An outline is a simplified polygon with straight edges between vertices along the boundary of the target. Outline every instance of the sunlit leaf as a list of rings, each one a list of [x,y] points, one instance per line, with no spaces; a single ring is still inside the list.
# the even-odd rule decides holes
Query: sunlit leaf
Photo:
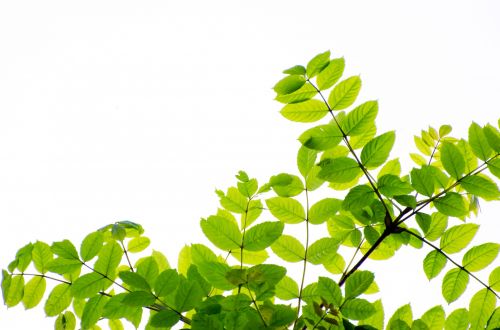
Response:
[[[444,168],[453,178],[458,179],[461,177],[464,172],[465,168],[465,160],[459,149],[453,144],[446,141],[442,143],[440,151],[441,153],[441,161]]]
[[[473,247],[465,253],[463,257],[462,264],[466,269],[473,272],[478,271],[486,267],[495,260],[499,252],[500,244],[494,243],[485,243],[480,245]]]
[[[437,250],[432,250],[434,251],[430,251],[423,261],[423,265],[424,271],[426,275],[429,280],[437,276],[442,270],[445,267],[447,260],[445,256]]]
[[[375,168],[383,164],[387,159],[394,144],[395,140],[395,131],[390,131],[378,136],[372,140],[362,149],[361,156],[361,163],[368,168]]]
[[[312,58],[308,63],[306,67],[306,73],[309,78],[312,78],[318,74],[324,69],[327,67],[330,61],[330,51],[326,51],[326,52],[321,53]]]
[[[362,294],[369,288],[372,283],[374,279],[374,273],[367,271],[360,271],[358,270],[349,277],[347,278],[345,290],[345,298],[347,299],[356,297]]]
[[[402,181],[398,176],[391,174],[386,174],[379,178],[378,182],[378,188],[380,192],[384,195],[388,197],[392,197],[396,195],[405,195],[411,193],[413,189],[409,182]]]
[[[283,231],[284,227],[283,222],[270,221],[258,224],[250,228],[246,233],[244,237],[243,248],[250,251],[257,251],[265,249],[278,239],[281,235]]]
[[[368,206],[372,203],[375,197],[374,191],[370,186],[366,185],[360,185],[351,189],[345,198],[342,204],[342,209],[351,211],[358,209],[362,209],[363,207]]]
[[[294,103],[303,101],[308,100],[315,96],[318,92],[314,86],[310,84],[306,83],[302,87],[295,91],[289,94],[277,95],[275,99],[279,102],[287,104],[288,103]]]
[[[452,312],[447,318],[445,322],[445,330],[467,330],[469,326],[469,314],[466,308],[461,308]]]
[[[328,113],[328,109],[327,105],[323,102],[319,100],[312,99],[297,103],[293,103],[285,105],[280,112],[286,119],[297,122],[308,123],[317,121],[321,119]]]
[[[436,198],[434,201],[434,206],[441,212],[449,216],[460,217],[466,215],[468,212],[468,208],[465,202],[463,197],[459,194],[454,192],[448,192],[442,197]]]
[[[341,77],[343,73],[345,66],[345,62],[344,58],[337,58],[331,60],[325,68],[321,70],[317,77],[316,81],[319,89],[324,90],[329,88],[333,86]]]
[[[71,288],[75,285],[71,285],[71,286],[65,283],[61,283],[53,288],[47,299],[45,303],[44,309],[47,316],[56,316],[67,308],[70,304],[72,300]]]
[[[338,243],[335,239],[331,238],[322,238],[310,244],[307,254],[307,259],[310,263],[315,264],[321,264],[329,261],[335,254],[338,248]]]
[[[361,88],[361,80],[359,76],[352,76],[342,81],[336,85],[330,93],[328,100],[329,105],[332,110],[341,110],[346,108],[353,104],[357,97]]]
[[[339,286],[336,282],[331,279],[327,277],[319,277],[318,284],[316,289],[316,293],[329,304],[332,304],[338,308],[341,304],[343,299],[341,290]],[[346,298],[347,300],[347,295]]]
[[[81,325],[83,329],[88,329],[92,326],[95,325],[100,318],[103,312],[104,307],[109,298],[105,296],[101,295],[96,295],[98,296],[91,297],[87,302],[83,311],[81,319]]]
[[[353,180],[357,177],[359,172],[361,171],[357,162],[351,158],[343,157],[331,159],[325,159],[318,164],[321,168],[318,176],[326,181],[330,182],[339,183],[344,183],[349,182]]]
[[[471,298],[469,306],[469,314],[471,325],[470,329],[475,330],[484,329],[488,320],[493,312],[495,308],[496,302],[496,298],[494,294],[490,291],[485,288],[479,291]]]
[[[493,153],[493,151],[488,143],[487,139],[482,129],[477,123],[473,122],[470,126],[468,131],[468,135],[469,143],[471,147],[474,154],[481,160],[486,161]]]
[[[303,182],[298,176],[285,173],[280,173],[280,174],[272,176],[269,181],[269,184],[273,190],[278,196],[283,197],[292,197],[298,195],[303,192],[304,188]]]
[[[97,231],[87,235],[84,239],[81,244],[80,251],[81,256],[83,261],[89,261],[97,255],[101,249],[103,245],[104,240],[104,236],[101,231]]]
[[[135,253],[140,252],[147,248],[148,247],[150,243],[150,239],[147,237],[143,236],[139,236],[132,239],[128,242],[127,247],[127,251],[130,252]]]
[[[289,300],[294,299],[299,297],[299,291],[298,284],[291,278],[287,276],[284,276],[276,285],[276,296],[280,299],[285,300]]]
[[[275,84],[273,88],[277,95],[284,95],[289,94],[294,92],[303,86],[306,82],[305,78],[301,75],[298,75],[294,74],[285,77]]]
[[[348,113],[346,117],[342,122],[341,126],[344,133],[349,136],[363,135],[369,127],[374,126],[375,119],[377,115],[378,111],[378,101],[368,101],[358,106]]]
[[[319,201],[311,206],[309,212],[309,222],[312,224],[319,224],[323,223],[328,220],[331,216],[335,215],[340,209],[342,204],[341,200],[334,198],[326,198]]]
[[[435,186],[435,182],[431,168],[428,166],[424,166],[419,169],[413,168],[410,173],[411,179],[411,183],[414,189],[419,193],[429,197],[433,195]]]
[[[310,149],[317,150],[325,150],[330,149],[338,145],[342,139],[342,134],[338,126],[334,123],[330,123],[328,124],[322,125],[311,128],[307,130],[300,135],[298,139],[302,144],[304,146]]]
[[[442,292],[443,296],[448,303],[450,303],[458,299],[462,295],[466,288],[469,280],[469,275],[463,270],[459,268],[453,268],[447,272],[443,279],[442,286]]]
[[[500,153],[500,134],[496,128],[489,124],[487,124],[483,129],[484,134],[489,145],[496,153]]]
[[[461,186],[468,192],[472,194],[482,198],[486,200],[494,200],[500,198],[500,192],[497,185],[490,179],[483,176],[474,175],[472,176],[468,176],[464,178],[460,181]]]
[[[271,246],[271,248],[276,255],[282,259],[289,262],[298,262],[304,260],[305,254],[305,248],[299,240],[292,236],[287,235],[283,235],[277,239]]]
[[[224,218],[217,216],[211,216],[207,219],[203,219],[200,221],[200,225],[204,234],[214,245],[223,250],[228,251],[232,249],[239,249],[241,243],[242,237],[240,232],[236,224]]]
[[[422,314],[421,320],[426,324],[428,329],[431,330],[442,330],[445,324],[445,312],[442,306],[438,305],[426,311],[423,315]]]
[[[465,224],[454,226],[448,229],[443,235],[440,242],[440,248],[445,252],[450,254],[458,252],[467,246],[475,235],[479,227],[477,224],[468,223]]]
[[[371,303],[364,299],[356,298],[354,299],[348,300],[342,305],[341,312],[348,318],[354,320],[362,320],[367,318],[371,316],[376,312],[375,307]]]
[[[35,268],[41,273],[46,273],[48,270],[48,266],[53,259],[53,254],[49,245],[41,241],[37,241],[33,246],[32,253],[32,257]]]

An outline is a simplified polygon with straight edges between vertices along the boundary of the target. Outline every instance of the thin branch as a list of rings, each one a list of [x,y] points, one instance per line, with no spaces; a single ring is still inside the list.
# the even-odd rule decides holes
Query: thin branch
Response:
[[[363,238],[362,238],[355,251],[345,270],[342,275],[341,278],[343,278],[345,277],[347,272],[351,265],[354,261],[357,254],[360,250],[361,249],[361,245],[364,243],[365,239]]]
[[[11,276],[25,276],[23,275],[29,276],[40,277],[45,278],[70,285],[72,284],[71,282],[64,280],[55,278],[55,277],[48,276],[44,274],[25,273],[12,273]]]
[[[306,187],[305,191],[306,205],[306,220],[305,218],[306,226],[306,235],[305,250],[302,275],[300,287],[298,300],[297,315],[301,314],[300,313],[301,304],[302,300],[302,294],[304,286],[305,281],[305,277],[307,265],[307,256],[309,245],[309,199],[308,190]],[[294,328],[298,320],[298,318],[296,318],[293,326]]]
[[[265,328],[268,326],[264,318],[256,301],[253,296],[247,282],[246,286],[252,302],[256,309],[262,321]]]
[[[406,232],[415,237],[424,243],[428,245],[441,254],[448,260],[452,263],[457,267],[464,271],[470,276],[476,280],[476,281],[482,285],[488,290],[492,292],[496,297],[500,299],[500,295],[494,291],[491,287],[487,285],[472,273],[463,266],[456,262],[443,251],[432,243],[427,240],[419,235],[405,228],[400,228],[405,232]]]
[[[120,240],[120,243],[121,245],[125,256],[129,267],[131,272],[134,272],[134,270],[131,262],[127,251],[122,240]]]

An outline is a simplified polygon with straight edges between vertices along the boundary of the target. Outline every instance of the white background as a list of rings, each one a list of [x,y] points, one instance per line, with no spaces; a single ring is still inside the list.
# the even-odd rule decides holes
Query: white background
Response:
[[[128,219],[143,224],[154,248],[165,252],[174,266],[179,248],[192,242],[205,242],[198,224],[200,218],[214,213],[218,205],[213,189],[232,186],[236,172],[242,168],[263,183],[277,172],[294,173],[298,134],[309,126],[291,123],[282,118],[271,87],[281,78],[281,70],[296,64],[304,64],[315,55],[330,48],[335,56],[346,57],[346,74],[360,74],[364,84],[358,100],[379,99],[380,105],[378,120],[379,132],[395,129],[398,137],[392,155],[401,157],[407,171],[411,165],[407,153],[414,150],[412,136],[428,125],[452,124],[456,136],[465,136],[470,121],[495,123],[499,116],[500,74],[500,3],[495,1],[246,1],[197,1],[60,1],[2,1],[0,7],[0,266],[5,269],[21,245],[38,239],[48,242],[68,238],[78,243],[88,233],[108,223]],[[428,283],[420,267],[425,252],[405,248],[391,262],[369,262],[366,267],[375,271],[388,314],[398,306],[411,301],[417,318],[428,308],[440,303],[440,279]],[[25,313],[22,306],[7,310],[3,305],[0,309],[0,329],[51,329],[54,319],[45,318],[42,307]],[[498,203],[482,203],[480,240],[498,240],[500,224]],[[451,304],[451,308],[462,307],[464,301]],[[478,287],[471,283],[471,294]]]

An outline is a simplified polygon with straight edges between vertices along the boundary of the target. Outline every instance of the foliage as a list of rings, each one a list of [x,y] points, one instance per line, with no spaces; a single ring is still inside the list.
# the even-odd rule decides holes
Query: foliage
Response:
[[[402,173],[399,158],[389,158],[395,139],[395,131],[377,133],[375,122],[378,111],[378,101],[369,101],[353,106],[361,87],[360,76],[342,79],[345,63],[343,58],[332,58],[329,51],[316,56],[304,66],[298,65],[284,71],[286,76],[275,85],[276,100],[284,104],[280,114],[291,121],[303,123],[316,122],[328,116],[329,120],[305,130],[298,138],[301,144],[297,156],[298,174],[278,173],[262,185],[242,171],[238,172],[236,185],[224,191],[216,190],[222,208],[200,221],[202,231],[215,248],[200,244],[186,246],[180,250],[177,268],[173,268],[162,253],[154,250],[133,262],[132,254],[144,252],[150,244],[141,225],[128,221],[115,222],[87,235],[78,249],[69,239],[49,244],[39,241],[23,246],[3,273],[2,290],[5,304],[12,307],[22,303],[27,310],[43,303],[46,315],[55,317],[55,329],[75,329],[79,321],[81,329],[98,329],[107,322],[110,329],[122,329],[124,320],[138,327],[143,319],[147,329],[168,329],[177,324],[193,329],[379,329],[492,329],[500,327],[500,309],[497,305],[500,289],[500,267],[491,266],[499,252],[500,244],[495,242],[470,245],[480,226],[469,219],[477,213],[479,200],[499,200],[500,192],[495,181],[500,177],[500,134],[497,126],[472,123],[466,139],[452,138],[450,125],[424,130],[414,138],[417,151],[409,155],[416,165],[407,173]],[[372,301],[368,295],[378,290],[373,272],[362,270],[366,258],[381,260],[390,259],[403,245],[419,249],[425,246],[430,250],[423,259],[422,271],[430,280],[445,272],[442,282],[442,295],[447,304],[457,300],[466,290],[469,282],[476,281],[482,288],[471,297],[469,309],[459,308],[446,315],[442,305],[433,306],[419,318],[413,316],[410,305],[401,306],[391,317],[385,317],[381,300]],[[333,275],[306,284],[304,276],[312,265],[321,265]],[[302,264],[302,275],[297,279],[287,275],[287,263]],[[289,234],[289,229],[299,226],[305,234],[305,240]],[[309,233],[313,227],[321,229],[322,237],[314,241]],[[489,266],[489,279],[480,279],[475,273]],[[282,260],[282,265],[266,263],[271,253]],[[312,203],[311,194],[317,190],[319,196],[328,196]],[[47,281],[56,283],[46,295]],[[461,261],[454,255],[465,250]]]

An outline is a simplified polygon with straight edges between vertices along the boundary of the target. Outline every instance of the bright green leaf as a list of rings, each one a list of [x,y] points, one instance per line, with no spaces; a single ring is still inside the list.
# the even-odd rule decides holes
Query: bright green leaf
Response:
[[[298,139],[302,144],[304,146],[310,149],[317,150],[321,151],[330,149],[338,145],[342,139],[342,134],[337,124],[333,123],[321,125],[309,129],[305,131],[300,135]]]
[[[150,290],[150,286],[144,277],[143,277],[135,272],[127,271],[123,271],[119,273],[119,276],[122,281],[128,285],[133,288],[140,289],[148,291]]]
[[[360,271],[358,270],[349,277],[347,278],[345,290],[345,298],[347,299],[357,297],[363,293],[369,288],[372,283],[374,279],[374,273],[367,271]]]
[[[285,118],[291,121],[297,122],[308,123],[317,121],[323,118],[328,112],[328,107],[323,101],[312,99],[297,103],[293,103],[285,105],[280,112]]]
[[[331,92],[328,98],[328,102],[332,110],[340,110],[345,109],[354,103],[358,95],[361,88],[361,80],[359,76],[353,76],[344,80],[337,84]]]
[[[437,250],[432,250],[434,251],[429,252],[423,261],[423,265],[424,271],[426,275],[429,280],[437,276],[442,270],[445,266],[447,261],[446,257]]]
[[[485,243],[480,245],[479,245],[472,248],[464,254],[462,264],[466,269],[473,272],[478,271],[486,267],[495,260],[499,252],[500,244],[496,243]]]
[[[329,304],[332,304],[337,307],[341,307],[340,306],[343,300],[342,293],[339,286],[336,282],[331,279],[327,277],[319,277],[318,284],[316,289],[316,293]],[[346,298],[347,300],[347,295]]]
[[[101,290],[102,290],[105,285],[109,283],[109,280],[105,278],[101,275],[97,273],[89,273],[82,276],[75,280],[71,286],[71,294],[76,298],[88,298],[93,296],[97,294]]]
[[[37,241],[33,246],[32,255],[33,262],[36,269],[38,271],[41,273],[46,273],[48,270],[48,266],[53,259],[53,254],[49,245],[41,241]]]
[[[339,245],[337,240],[333,238],[326,237],[318,240],[312,243],[307,251],[307,259],[310,263],[315,264],[321,264],[327,262],[334,256],[337,251]]]
[[[95,232],[91,233],[85,237],[81,244],[80,251],[81,256],[83,261],[89,261],[97,255],[101,249],[103,245],[104,239],[104,235],[100,230]]]
[[[343,73],[345,66],[345,62],[344,58],[337,58],[330,61],[328,65],[318,74],[316,82],[320,90],[324,90],[329,88],[333,86],[341,77]]]
[[[461,186],[468,192],[472,194],[482,198],[486,200],[497,200],[500,196],[500,192],[497,185],[490,179],[484,176],[474,175],[472,176],[468,176],[464,178],[460,181]]]
[[[385,163],[395,142],[395,131],[390,131],[378,136],[372,140],[363,148],[360,156],[362,164],[368,168],[375,168]]]
[[[486,137],[482,129],[477,123],[473,122],[470,126],[468,132],[469,143],[471,147],[474,154],[481,160],[486,161],[493,153],[493,151],[489,145]]]
[[[53,288],[47,299],[45,303],[44,309],[47,316],[56,316],[67,308],[70,304],[72,300],[71,289],[74,285],[69,285],[65,283],[61,283]]]
[[[312,78],[318,74],[327,67],[330,62],[330,51],[326,51],[326,52],[321,53],[312,58],[308,63],[306,67],[306,73],[308,77],[308,78]]]
[[[343,305],[341,309],[342,314],[348,318],[354,320],[362,320],[367,318],[371,316],[376,312],[375,307],[371,303],[364,299],[354,298],[356,299],[347,300]]]
[[[422,315],[421,320],[427,325],[427,329],[430,330],[442,330],[445,324],[445,312],[442,306],[440,305],[439,305],[432,308],[427,311]]]
[[[459,268],[453,268],[447,272],[443,279],[442,286],[442,294],[446,301],[450,303],[458,299],[462,295],[466,288],[469,280],[469,275],[463,270]]]
[[[66,311],[63,313],[59,314],[55,322],[55,330],[74,330],[76,327],[76,318],[74,314],[70,311]]]
[[[223,250],[228,251],[232,249],[239,249],[241,243],[242,237],[240,232],[236,224],[224,218],[217,216],[211,216],[206,219],[202,219],[200,223],[202,230],[205,235],[214,245]]]
[[[123,255],[123,251],[120,245],[115,241],[111,241],[104,245],[104,247],[99,251],[98,258],[94,266],[94,268],[96,271],[108,276],[108,277],[113,278],[116,276],[116,269],[120,263]]]
[[[301,242],[292,236],[287,235],[283,235],[277,239],[271,246],[271,248],[276,255],[282,259],[289,262],[298,262],[304,260],[305,254],[305,249]]]
[[[344,133],[348,136],[352,136],[363,135],[366,131],[370,127],[374,126],[375,119],[378,113],[378,101],[368,101],[358,106],[348,113],[345,119],[342,121],[341,126]]]
[[[150,243],[150,239],[147,237],[143,236],[139,236],[132,239],[128,242],[127,247],[127,251],[130,252],[135,253],[140,252],[147,248],[148,247]]]
[[[375,197],[375,193],[371,187],[367,185],[360,185],[351,189],[345,198],[342,204],[342,209],[350,211],[357,210],[361,209],[366,206],[369,206],[373,201]]]
[[[447,318],[445,322],[445,330],[467,330],[469,326],[469,314],[466,308],[461,308],[452,312]]]
[[[276,297],[283,300],[289,300],[294,299],[299,297],[299,291],[298,284],[291,278],[287,276],[285,276],[277,283],[275,288],[276,292]]]
[[[281,222],[273,222],[264,222],[256,225],[249,229],[246,233],[244,239],[243,248],[250,251],[257,251],[262,250],[268,247],[280,237],[282,233],[285,225]]]
[[[305,78],[301,75],[297,75],[293,74],[295,75],[289,75],[282,79],[277,83],[275,85],[273,88],[275,92],[279,95],[284,95],[289,94],[294,92],[303,86],[306,82]]]
[[[82,329],[88,329],[92,326],[95,325],[102,315],[104,307],[109,298],[101,295],[97,295],[89,299],[85,305],[82,315],[81,320],[81,325]]]
[[[297,195],[303,192],[304,188],[303,182],[301,180],[298,176],[285,173],[280,173],[280,174],[272,176],[269,181],[269,184],[273,190],[278,196],[283,197],[292,197]]]
[[[445,141],[441,145],[440,151],[441,155],[440,159],[442,164],[444,168],[453,178],[458,179],[462,176],[465,170],[465,160],[459,149],[454,144]]]
[[[465,202],[463,197],[459,194],[454,192],[448,192],[442,197],[436,198],[434,201],[434,205],[438,211],[449,216],[460,217],[465,216],[468,212],[468,208]]]
[[[64,240],[59,242],[54,242],[51,247],[51,251],[56,255],[57,255],[62,258],[71,259],[79,259],[78,253],[73,243],[68,240]]]
[[[279,220],[285,223],[293,224],[302,223],[305,219],[305,213],[304,209],[300,203],[296,200],[292,198],[286,197],[273,197],[266,200],[267,207],[268,207],[270,212]]]
[[[448,229],[443,235],[440,242],[440,248],[446,253],[450,254],[458,252],[467,246],[475,235],[479,227],[477,224],[468,223],[465,224],[454,226]]]
[[[485,288],[486,289],[482,289],[475,294],[470,301],[469,308],[469,314],[471,325],[470,329],[475,330],[484,329],[488,320],[493,312],[495,308],[496,302],[496,298],[494,294]]]
[[[325,181],[337,183],[346,183],[351,181],[355,179],[361,171],[357,162],[351,158],[343,157],[331,159],[325,159],[320,162],[319,165],[321,169],[318,175],[320,178],[325,180]]]
[[[309,211],[309,222],[312,224],[319,224],[323,223],[328,220],[331,216],[335,215],[340,209],[342,204],[341,200],[334,198],[325,198],[312,205]]]

